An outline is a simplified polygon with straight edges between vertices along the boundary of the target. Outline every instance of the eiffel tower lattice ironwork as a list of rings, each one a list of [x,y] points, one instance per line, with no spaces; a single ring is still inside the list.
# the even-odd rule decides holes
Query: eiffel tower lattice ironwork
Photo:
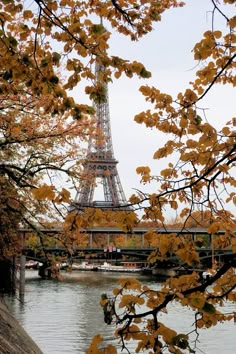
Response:
[[[83,164],[84,170],[84,179],[81,180],[77,194],[74,202],[73,207],[80,210],[89,207],[98,207],[104,209],[116,208],[129,209],[128,205],[120,180],[117,168],[118,161],[115,159],[113,149],[110,122],[109,104],[108,93],[108,87],[106,83],[102,82],[102,89],[104,92],[104,99],[97,103],[95,103],[96,119],[96,125],[101,134],[98,138],[90,138],[85,160]],[[97,182],[98,178],[103,188],[104,200],[94,200],[95,189],[97,188]],[[96,83],[100,82],[101,74],[104,69],[103,66],[96,63],[95,71],[96,77]]]

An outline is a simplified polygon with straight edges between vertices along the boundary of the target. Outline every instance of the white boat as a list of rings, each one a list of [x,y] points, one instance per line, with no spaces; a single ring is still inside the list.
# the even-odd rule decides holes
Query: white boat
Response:
[[[87,262],[83,262],[80,264],[75,264],[77,263],[72,264],[72,270],[78,270],[87,271],[85,270],[94,271],[113,272],[128,272],[130,273],[141,272],[141,268],[133,267],[129,267],[121,265],[113,265],[107,262],[105,262],[102,264],[101,265],[97,264],[92,264]]]
[[[98,266],[98,270],[100,271],[109,272],[125,272],[134,273],[141,272],[141,268],[131,267],[125,267],[122,265],[113,265],[107,262],[102,263],[104,264]]]
[[[34,269],[34,270],[39,268],[39,267],[43,264],[37,261],[31,260],[30,260],[26,262],[25,265],[25,269]],[[20,264],[18,265],[19,269],[21,267]]]
[[[98,270],[98,266],[87,262],[83,262],[80,264],[73,263],[71,267],[73,271],[74,270],[82,270],[86,271],[87,270],[92,271],[96,271]]]

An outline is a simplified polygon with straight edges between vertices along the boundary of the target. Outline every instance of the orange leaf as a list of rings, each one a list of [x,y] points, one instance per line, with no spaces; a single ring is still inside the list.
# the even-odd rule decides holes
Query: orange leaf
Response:
[[[32,192],[37,200],[53,200],[55,197],[55,193],[54,191],[55,187],[51,185],[48,185],[44,184],[44,185],[40,187],[33,190],[32,191]]]

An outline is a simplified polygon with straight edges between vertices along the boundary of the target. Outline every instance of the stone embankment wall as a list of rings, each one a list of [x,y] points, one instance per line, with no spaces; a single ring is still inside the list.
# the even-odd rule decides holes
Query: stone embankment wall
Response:
[[[0,298],[0,354],[43,354],[43,353],[34,342],[22,327],[19,323],[12,315],[4,304]]]

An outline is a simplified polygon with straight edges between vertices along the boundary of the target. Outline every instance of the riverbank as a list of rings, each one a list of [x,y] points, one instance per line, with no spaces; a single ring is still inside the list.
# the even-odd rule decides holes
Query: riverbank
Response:
[[[19,323],[10,312],[7,307],[4,303],[3,299],[0,299],[0,353],[3,354],[43,354],[43,353]]]

